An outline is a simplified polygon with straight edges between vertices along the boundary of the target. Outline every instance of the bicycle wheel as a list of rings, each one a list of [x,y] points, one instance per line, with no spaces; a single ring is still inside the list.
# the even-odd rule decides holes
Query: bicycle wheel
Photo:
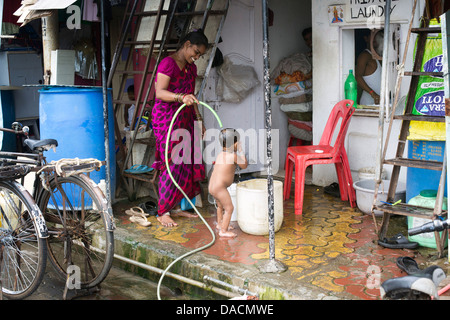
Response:
[[[112,265],[114,249],[113,233],[109,227],[110,220],[107,216],[107,209],[103,194],[97,186],[88,178],[84,175],[78,176],[51,178],[50,185],[51,192],[43,189],[38,199],[38,204],[45,218],[49,232],[49,236],[47,240],[49,259],[59,275],[65,280],[71,277],[72,289],[84,289],[94,287],[103,281],[107,275]]]
[[[9,299],[22,299],[28,296],[34,292],[40,284],[43,277],[46,266],[47,256],[47,249],[45,240],[46,232],[45,223],[41,213],[30,194],[19,184],[15,182],[0,181],[0,277],[2,294]]]

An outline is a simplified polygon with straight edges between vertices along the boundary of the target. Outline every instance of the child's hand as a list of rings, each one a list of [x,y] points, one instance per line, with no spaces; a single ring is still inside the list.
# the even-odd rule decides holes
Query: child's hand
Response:
[[[238,141],[237,144],[237,151],[240,153],[244,152],[242,150],[242,146],[240,141]]]

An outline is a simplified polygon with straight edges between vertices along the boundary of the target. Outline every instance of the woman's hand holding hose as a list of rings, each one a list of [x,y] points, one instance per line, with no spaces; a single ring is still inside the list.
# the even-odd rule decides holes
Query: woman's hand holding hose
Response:
[[[187,105],[188,106],[199,103],[198,99],[192,94],[187,94],[182,96],[182,103]]]

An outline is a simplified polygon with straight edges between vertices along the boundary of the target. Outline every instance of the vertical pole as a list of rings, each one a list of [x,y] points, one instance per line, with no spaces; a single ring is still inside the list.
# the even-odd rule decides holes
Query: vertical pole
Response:
[[[105,44],[105,27],[104,4],[104,0],[100,0],[101,24],[101,39],[102,79],[103,105],[104,126],[105,138],[105,145],[106,175],[105,179],[106,185],[106,195],[108,206],[108,212],[112,217],[111,196],[111,173],[110,158],[109,135],[109,115],[107,87],[106,61]]]
[[[387,111],[389,106],[388,91],[387,85],[388,59],[388,55],[390,32],[390,20],[391,0],[386,0],[385,5],[384,35],[383,58],[382,64],[381,87],[380,97],[379,118],[378,143],[379,147],[377,150],[377,154],[376,177],[377,181],[381,181],[381,167],[383,150],[384,122],[385,111]]]
[[[43,50],[44,80],[44,84],[49,85],[51,76],[51,52],[59,48],[59,40],[58,42],[59,33],[58,10],[52,10],[52,14],[49,16],[41,18],[42,24],[42,38]]]
[[[450,66],[450,56],[449,58],[450,46],[449,40],[450,30],[449,17],[450,13],[448,11],[440,16],[441,22],[442,41],[443,57],[443,62],[444,86],[445,108],[446,137],[446,141],[450,141],[450,78],[449,74]],[[446,179],[443,183],[442,190],[446,185],[448,189],[448,181],[450,181],[450,172],[448,162],[444,163],[444,168],[447,174]],[[444,157],[448,160],[450,157],[450,149],[446,144]],[[449,290],[449,286],[447,286],[440,290],[438,294],[442,294],[448,290]],[[447,199],[447,207],[450,203],[450,199]],[[449,238],[449,235],[444,232],[443,235]],[[450,250],[447,257],[450,262]]]
[[[268,29],[267,12],[268,14],[267,0],[263,0],[262,10],[263,26],[263,47],[264,69],[264,89],[265,111],[265,125],[267,140],[267,151],[268,195],[268,208],[269,230],[269,252],[271,260],[275,259],[274,236],[274,197],[273,186],[272,163],[272,148],[271,125],[272,120],[271,105],[270,75],[270,61],[269,52]]]
[[[272,122],[271,103],[270,69],[268,30],[268,11],[267,0],[262,0],[262,10],[263,32],[263,48],[264,70],[264,89],[265,111],[265,123],[267,142],[267,150],[268,192],[268,212],[269,234],[269,261],[267,265],[259,269],[264,272],[284,272],[287,268],[280,262],[275,260],[275,244],[274,199],[274,193],[272,169],[272,143],[271,126]]]

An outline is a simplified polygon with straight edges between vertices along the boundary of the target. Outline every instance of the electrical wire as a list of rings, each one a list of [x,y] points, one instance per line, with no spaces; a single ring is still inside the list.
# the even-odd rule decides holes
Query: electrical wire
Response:
[[[160,287],[163,279],[165,275],[172,266],[177,262],[183,259],[188,256],[200,251],[204,250],[214,244],[216,238],[214,232],[209,225],[189,198],[186,194],[178,184],[173,177],[170,169],[168,155],[168,149],[172,128],[175,121],[178,115],[181,111],[187,104],[182,104],[179,108],[174,115],[170,124],[166,139],[165,158],[165,162],[167,170],[171,179],[174,184],[181,192],[209,230],[212,236],[212,241],[206,245],[199,248],[193,250],[179,257],[169,264],[167,268],[163,272],[159,280],[157,287],[157,294],[158,300],[161,300],[160,293]],[[200,104],[206,107],[211,111],[218,121],[221,129],[222,127],[222,122],[217,114],[210,106],[203,102],[199,101],[199,105]]]

